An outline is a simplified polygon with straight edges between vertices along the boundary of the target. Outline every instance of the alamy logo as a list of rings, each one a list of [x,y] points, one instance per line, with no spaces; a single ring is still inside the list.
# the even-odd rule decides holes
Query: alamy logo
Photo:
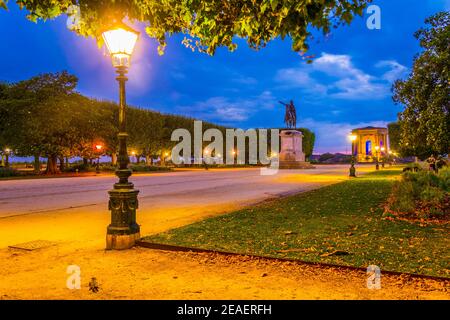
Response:
[[[66,284],[67,288],[72,290],[75,289],[81,289],[81,270],[79,266],[75,265],[69,265],[67,268],[66,273],[70,275],[67,279]]]
[[[278,173],[279,163],[278,155],[279,145],[279,129],[250,129],[245,131],[241,129],[226,129],[225,138],[225,146],[223,134],[219,129],[213,128],[207,129],[203,134],[202,121],[194,121],[194,138],[192,142],[191,133],[186,129],[178,129],[174,130],[171,136],[171,141],[179,142],[172,148],[171,159],[174,164],[214,164],[212,163],[229,165],[238,164],[245,164],[247,159],[247,164],[256,164],[269,165],[268,168],[261,168],[261,175],[272,175]],[[270,130],[270,150],[268,147],[268,131]],[[210,142],[206,147],[202,147],[204,142]]]
[[[370,5],[367,9],[367,14],[371,15],[367,18],[366,25],[369,30],[380,30],[381,28],[381,8],[377,5]]]
[[[367,276],[368,274],[367,283],[367,288],[372,290],[376,290],[381,289],[381,271],[379,267],[375,265],[369,265],[367,269]]]

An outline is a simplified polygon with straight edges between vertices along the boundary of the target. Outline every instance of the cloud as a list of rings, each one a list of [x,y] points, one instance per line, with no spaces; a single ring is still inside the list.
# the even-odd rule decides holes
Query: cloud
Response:
[[[317,121],[311,118],[307,118],[300,121],[297,127],[305,127],[311,130],[315,133],[316,137],[314,152],[316,154],[320,154],[328,152],[333,153],[347,153],[351,152],[351,146],[348,137],[352,129],[368,126],[387,127],[387,121],[377,121],[353,123],[343,122],[336,123],[327,121]]]
[[[258,82],[255,78],[247,76],[241,75],[239,75],[232,79],[233,82],[241,84],[250,85],[254,85],[258,83]]]
[[[181,105],[176,107],[177,111],[187,114],[197,118],[212,121],[218,121],[224,124],[232,124],[236,122],[242,122],[247,120],[248,118],[259,110],[263,109],[270,110],[276,105],[276,101],[271,91],[263,91],[261,94],[243,99],[244,98],[230,99],[232,98],[222,96],[212,97],[204,101],[200,101],[188,106],[183,106]]]
[[[378,68],[382,68],[389,69],[382,75],[382,79],[386,80],[390,82],[394,82],[395,80],[400,79],[406,76],[409,70],[408,68],[402,65],[396,61],[394,60],[383,60],[374,65]]]
[[[323,54],[311,64],[307,65],[302,65],[296,68],[287,68],[278,70],[275,76],[275,81],[281,84],[281,88],[301,88],[304,92],[314,95],[318,94],[324,97],[347,100],[365,100],[382,99],[386,97],[390,94],[391,83],[399,77],[405,74],[408,69],[404,66],[393,60],[380,61],[375,67],[388,69],[380,76],[376,76],[369,74],[354,66],[350,55],[337,55],[326,53],[322,53]]]

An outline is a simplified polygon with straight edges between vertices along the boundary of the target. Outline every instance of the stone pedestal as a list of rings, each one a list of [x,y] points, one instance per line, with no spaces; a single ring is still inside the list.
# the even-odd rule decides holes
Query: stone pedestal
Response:
[[[302,144],[302,140],[303,136],[301,132],[296,130],[283,130],[280,132],[281,142],[281,148],[279,158],[279,169],[297,169],[314,168],[310,163],[305,161],[305,155],[303,151]]]

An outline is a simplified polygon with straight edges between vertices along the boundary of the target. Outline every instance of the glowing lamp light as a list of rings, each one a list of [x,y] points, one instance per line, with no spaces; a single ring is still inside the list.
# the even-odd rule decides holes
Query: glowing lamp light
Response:
[[[137,154],[135,153],[137,152],[133,151],[130,153],[134,156]]]
[[[375,146],[375,150],[378,151],[379,151],[380,147],[379,146]]]
[[[169,154],[170,153],[166,152],[163,154],[167,157]]]
[[[356,135],[349,135],[350,142],[351,141],[353,142],[356,141],[357,137]]]
[[[114,67],[130,67],[130,59],[132,54],[139,35],[139,33],[125,25],[120,25],[122,26],[101,33],[104,40],[107,48],[112,59],[112,63]]]
[[[385,148],[383,147],[381,147],[381,151],[384,152],[385,150]]]
[[[6,147],[4,151],[6,152],[4,153],[10,153],[11,151],[11,149],[7,148]]]
[[[101,151],[103,148],[103,146],[99,144],[94,147],[99,151]]]

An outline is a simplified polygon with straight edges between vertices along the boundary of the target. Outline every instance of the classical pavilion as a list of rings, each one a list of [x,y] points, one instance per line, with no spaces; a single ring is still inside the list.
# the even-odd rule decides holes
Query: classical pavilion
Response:
[[[389,142],[388,129],[383,127],[376,127],[368,126],[368,127],[353,129],[352,132],[352,136],[356,137],[352,143],[352,151],[355,156],[357,162],[374,162],[376,158],[380,159],[381,158],[389,153]]]

